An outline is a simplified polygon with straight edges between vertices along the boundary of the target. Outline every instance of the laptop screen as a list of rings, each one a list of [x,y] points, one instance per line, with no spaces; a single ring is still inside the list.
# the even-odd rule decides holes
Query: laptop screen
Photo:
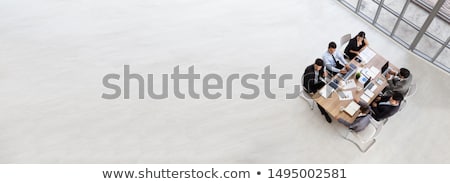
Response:
[[[383,75],[388,68],[389,66],[389,61],[387,61],[386,64],[384,64],[381,70],[381,72]]]
[[[364,83],[364,87],[365,89],[367,85],[371,82],[371,78],[370,78]]]
[[[329,85],[334,89],[336,89],[340,86],[334,81],[330,82]]]

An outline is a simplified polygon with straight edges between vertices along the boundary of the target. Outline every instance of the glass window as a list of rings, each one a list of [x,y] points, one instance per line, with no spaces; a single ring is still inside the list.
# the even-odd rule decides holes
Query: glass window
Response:
[[[378,4],[377,4],[371,0],[362,0],[361,3],[360,12],[366,16],[371,20],[373,20],[377,10],[378,6]]]
[[[443,41],[446,41],[447,39],[450,35],[450,24],[439,17],[435,17],[428,28],[427,31],[438,38]],[[440,9],[442,10],[444,7]],[[450,2],[450,1],[446,1],[449,2]]]
[[[442,46],[442,45],[431,38],[425,35],[420,39],[420,40],[417,46],[416,45],[416,50],[418,50],[430,58],[430,59],[433,58]]]
[[[386,10],[383,8],[380,12],[380,14],[378,18],[377,23],[384,29],[390,33],[393,29],[398,18],[391,13]]]
[[[405,5],[406,0],[385,0],[384,3],[384,5],[388,6],[389,8],[393,10],[397,13],[400,14],[402,10],[404,5]]]
[[[438,62],[443,65],[447,67],[447,71],[450,72],[450,49],[446,48],[441,52],[441,53],[437,59],[436,62]]]
[[[429,14],[429,13],[420,7],[413,3],[410,3],[405,13],[404,18],[408,20],[418,27],[421,27],[427,18]]]
[[[409,25],[407,24],[403,21],[402,20],[399,24],[397,29],[396,30],[395,35],[399,38],[404,42],[408,44],[408,46],[410,45],[418,33],[418,31]]]
[[[349,5],[353,8],[351,9],[355,9],[357,5],[358,1],[359,0],[344,0],[344,2],[347,2],[345,3]]]

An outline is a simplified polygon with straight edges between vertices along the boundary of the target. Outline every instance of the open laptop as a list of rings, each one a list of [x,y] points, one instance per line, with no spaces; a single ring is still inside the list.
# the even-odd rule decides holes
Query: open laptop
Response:
[[[352,63],[350,63],[350,70],[343,76],[341,75],[343,79],[343,80],[347,81],[352,75],[356,73],[357,69],[357,66]]]
[[[388,71],[389,72],[391,69],[389,66],[389,61],[387,61],[383,66],[381,69],[381,72],[384,77]]]
[[[370,77],[364,84],[364,90],[367,90],[368,89],[373,92],[376,88],[376,85],[373,83],[372,82]]]
[[[339,87],[338,82],[337,80],[333,80],[331,81],[325,86],[320,90],[319,91],[320,94],[325,98],[329,98],[331,94],[332,93]]]

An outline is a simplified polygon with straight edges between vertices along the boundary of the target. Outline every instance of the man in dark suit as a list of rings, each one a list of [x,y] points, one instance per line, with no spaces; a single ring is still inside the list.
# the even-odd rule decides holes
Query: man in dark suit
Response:
[[[377,97],[371,105],[372,110],[373,112],[372,116],[375,120],[379,121],[383,119],[387,118],[393,115],[397,112],[398,112],[400,105],[403,99],[404,98],[402,94],[398,92],[393,92],[395,93],[391,96],[381,96]]]
[[[328,75],[326,71],[325,73],[323,67],[324,65],[323,60],[319,58],[317,58],[314,64],[308,66],[305,70],[303,76],[303,86],[305,91],[311,95],[315,93],[325,85],[325,83],[319,78],[324,78]],[[327,122],[331,123],[331,119],[325,110],[319,104],[318,107],[323,115],[324,115],[327,121]]]
[[[323,71],[323,60],[319,58],[317,59],[316,59],[314,64],[308,66],[305,70],[303,76],[303,86],[305,90],[306,91],[311,94],[315,93],[326,84],[322,81],[319,79],[326,77],[327,73]]]

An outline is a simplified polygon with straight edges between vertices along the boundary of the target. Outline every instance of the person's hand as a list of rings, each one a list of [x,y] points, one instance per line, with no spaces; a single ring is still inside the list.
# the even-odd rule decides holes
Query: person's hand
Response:
[[[328,75],[328,73],[325,69],[324,74],[325,79]]]
[[[372,103],[371,106],[373,107],[377,107],[377,103]]]
[[[386,77],[388,80],[391,76],[391,75],[388,71],[388,73],[386,73]]]
[[[339,72],[342,74],[346,74],[348,72],[344,69],[343,69]]]
[[[377,99],[373,100],[377,102],[381,100],[381,97],[379,96],[375,98]]]
[[[347,71],[350,70],[350,66],[351,65],[347,64],[346,63],[345,68]]]

